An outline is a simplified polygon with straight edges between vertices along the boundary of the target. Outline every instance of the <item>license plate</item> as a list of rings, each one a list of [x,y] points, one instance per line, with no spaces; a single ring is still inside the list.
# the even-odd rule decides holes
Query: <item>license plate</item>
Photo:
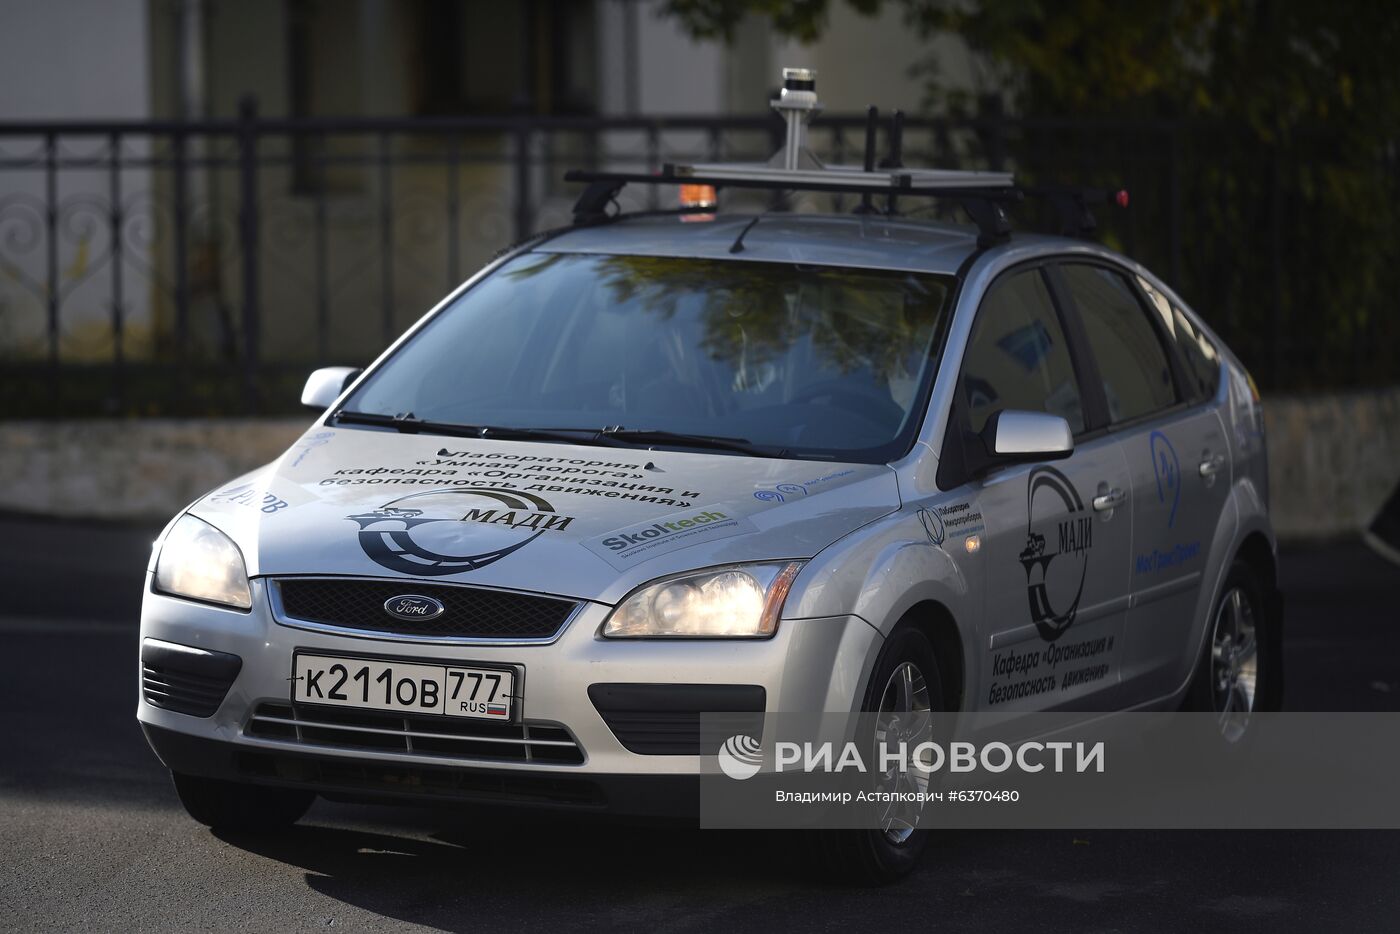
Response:
[[[293,657],[293,702],[391,711],[404,714],[431,714],[504,722],[513,720],[514,673],[511,669],[436,665],[385,659],[370,659],[298,654]]]

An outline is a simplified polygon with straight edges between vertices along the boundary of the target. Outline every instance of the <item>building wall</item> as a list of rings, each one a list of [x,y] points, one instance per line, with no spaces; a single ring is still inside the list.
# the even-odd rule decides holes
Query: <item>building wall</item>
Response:
[[[148,31],[146,0],[0,0],[0,120],[140,119],[148,116],[151,92],[147,53]],[[48,272],[43,214],[48,204],[41,137],[0,137],[0,154],[33,158],[33,167],[0,169],[0,356],[43,356],[47,347]],[[57,184],[60,357],[66,359],[102,358],[111,355],[110,240],[106,223],[110,178],[103,169],[60,171]],[[149,352],[151,338],[149,252],[135,247],[122,263],[128,354],[136,356]],[[133,201],[133,214],[141,214],[141,200],[151,183],[145,169],[121,172],[122,199]],[[65,141],[59,156],[105,156],[107,141],[99,137]],[[131,139],[123,151],[131,156],[145,153],[145,140]]]
[[[398,116],[415,114],[425,103],[423,29],[439,14],[459,32],[462,50],[476,49],[462,80],[480,92],[500,86],[491,106],[508,108],[532,73],[527,52],[542,48],[516,8],[459,0],[456,19],[408,0],[0,0],[0,118],[231,117],[244,97],[255,97],[262,116]],[[461,201],[455,281],[447,263],[449,176],[442,163],[443,143],[426,137],[394,136],[390,153],[427,160],[379,172],[376,137],[334,137],[325,145],[331,158],[368,157],[368,164],[341,164],[325,170],[323,198],[294,177],[286,136],[266,140],[259,178],[262,359],[308,359],[316,353],[320,313],[334,323],[327,359],[360,363],[385,342],[385,305],[393,335],[513,238],[513,140],[505,136],[464,141],[464,150],[483,158],[465,161],[456,179]],[[829,112],[918,106],[919,85],[908,73],[924,52],[892,4],[874,18],[833,2],[828,34],[809,47],[782,40],[757,16],[742,27],[733,46],[693,40],[651,0],[594,0],[587,28],[568,26],[567,49],[593,42],[593,87],[579,91],[604,115],[763,113],[784,65],[815,66]],[[243,304],[238,229],[239,173],[232,161],[220,169],[191,169],[188,179],[186,350],[203,360],[224,360],[237,345]],[[177,309],[173,171],[164,169],[123,172],[122,199],[131,203],[122,243],[126,359],[172,353]],[[111,359],[111,246],[104,221],[108,180],[102,171],[64,170],[59,173],[60,227],[58,231],[63,358]],[[0,243],[0,353],[43,360],[47,327],[43,172],[0,170],[0,200],[0,233],[21,232]],[[578,189],[559,180],[565,167],[591,161],[591,140],[560,133],[534,152],[557,160],[529,170],[537,229],[566,221]],[[602,141],[602,163],[620,168],[649,169],[645,134],[619,132]],[[294,23],[311,22],[307,90],[298,104],[291,84]],[[663,158],[708,159],[708,137],[693,131],[665,137]],[[772,145],[766,133],[729,140],[721,158],[764,158]],[[327,307],[319,307],[317,212],[326,218]],[[232,139],[189,143],[190,157],[236,155]],[[383,204],[393,212],[391,252],[381,250]],[[83,154],[100,153],[105,140],[63,141]],[[127,155],[151,154],[146,137],[135,137],[122,145]],[[628,192],[627,206],[650,206],[649,196]],[[169,138],[162,138],[154,155],[170,156]],[[29,152],[40,141],[15,141]]]
[[[818,89],[828,112],[859,113],[872,103],[886,112],[899,108],[913,112],[923,104],[923,78],[914,75],[914,69],[935,60],[941,78],[956,88],[973,89],[974,77],[971,55],[962,42],[943,39],[929,45],[907,26],[901,4],[886,4],[873,16],[862,15],[842,0],[830,3],[827,30],[810,45],[776,35],[764,17],[751,16],[736,29],[733,44],[689,38],[673,20],[660,17],[661,0],[598,0],[600,61],[602,72],[602,113],[629,114],[629,99],[636,103],[636,113],[708,114],[765,112],[769,96],[779,86],[782,67],[809,67],[818,70]],[[634,59],[628,58],[629,20],[637,51]]]
[[[716,114],[725,111],[724,90],[725,50],[719,42],[696,42],[682,32],[673,20],[658,17],[659,4],[652,0],[597,0],[599,85],[599,113],[610,116],[645,114]]]
[[[0,117],[7,120],[73,118],[143,118],[149,113],[149,82],[146,54],[147,33],[146,0],[0,0]]]
[[[280,419],[102,420],[56,422],[0,422],[0,475],[8,480],[0,489],[0,509],[44,515],[157,522],[168,518],[194,498],[228,480],[275,458],[312,423],[309,417]],[[1360,534],[1396,485],[1395,463],[1400,463],[1400,387],[1382,391],[1265,399],[1270,462],[1270,500],[1275,529],[1281,538],[1312,540]]]

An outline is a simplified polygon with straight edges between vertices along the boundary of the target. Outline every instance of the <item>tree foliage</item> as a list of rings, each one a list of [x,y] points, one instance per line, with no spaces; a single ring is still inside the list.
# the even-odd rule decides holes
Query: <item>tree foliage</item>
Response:
[[[960,37],[977,60],[972,87],[954,86],[932,61],[916,70],[927,86],[926,107],[946,116],[977,116],[992,99],[1019,117],[1061,117],[1173,126],[1170,178],[1154,181],[1186,208],[1171,264],[1181,270],[1177,287],[1232,339],[1255,345],[1267,380],[1278,386],[1395,381],[1392,355],[1400,350],[1400,324],[1392,303],[1400,284],[1400,18],[1394,5],[1373,0],[801,0],[667,0],[663,8],[695,35],[730,38],[753,17],[766,18],[778,33],[808,42],[823,35],[834,4],[843,3],[866,15],[897,8],[910,28],[930,41],[945,34]],[[1019,149],[1011,139],[1008,153],[1017,172],[1036,178],[1049,163],[1062,169],[1066,160],[1026,134]],[[1151,218],[1135,252],[1150,264],[1164,263],[1168,250],[1165,216]],[[1087,175],[1109,175],[1121,154],[1105,135],[1096,166],[1078,152],[1076,170]]]
[[[1389,4],[1372,0],[1238,0],[991,0],[982,4],[949,0],[837,0],[868,16],[886,7],[901,8],[909,24],[925,38],[954,33],[995,68],[993,79],[1019,109],[1041,112],[1225,117],[1243,120],[1263,134],[1313,119],[1384,123],[1393,129],[1400,112],[1400,18]],[[819,38],[828,24],[832,0],[668,0],[662,8],[697,36],[730,39],[747,16],[766,18],[778,33],[806,42]]]

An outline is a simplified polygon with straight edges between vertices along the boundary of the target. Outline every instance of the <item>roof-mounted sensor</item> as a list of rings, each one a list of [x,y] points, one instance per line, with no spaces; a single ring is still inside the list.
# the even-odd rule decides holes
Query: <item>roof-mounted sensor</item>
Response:
[[[867,119],[864,165],[860,166],[825,166],[808,148],[807,133],[811,119],[823,109],[816,91],[816,71],[805,68],[784,68],[782,90],[769,103],[787,124],[783,146],[765,163],[668,163],[656,174],[569,171],[565,180],[591,183],[573,209],[576,224],[596,224],[616,217],[607,210],[625,184],[666,184],[761,189],[778,192],[802,191],[862,194],[858,212],[894,214],[898,198],[913,196],[949,200],[959,205],[979,229],[979,244],[985,246],[1006,240],[1012,228],[1004,205],[1030,197],[1047,197],[1061,217],[1061,233],[1088,237],[1096,227],[1086,204],[1105,201],[1126,205],[1126,193],[1070,188],[1020,188],[1010,172],[913,169],[902,166],[903,113],[896,112],[891,124],[889,156],[877,165],[874,157],[879,112],[872,106]],[[885,207],[877,208],[872,197],[884,195]]]

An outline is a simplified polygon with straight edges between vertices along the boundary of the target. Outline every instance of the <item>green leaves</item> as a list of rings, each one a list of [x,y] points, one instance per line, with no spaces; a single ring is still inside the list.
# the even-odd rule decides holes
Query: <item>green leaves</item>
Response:
[[[843,2],[865,13],[900,7],[909,26],[930,43],[930,56],[910,77],[925,83],[925,106],[949,116],[976,116],[1001,137],[1008,166],[1026,180],[1088,184],[1115,178],[1134,188],[1134,207],[1126,218],[1108,219],[1101,236],[1110,241],[1131,229],[1123,245],[1158,272],[1178,271],[1173,283],[1277,389],[1394,381],[1394,358],[1400,355],[1400,319],[1390,306],[1400,290],[1400,82],[1400,19],[1393,4],[1368,0],[814,0],[790,4],[758,0],[670,0],[663,9],[698,35],[731,37],[745,16],[765,17],[777,33],[809,41],[823,33],[833,3]],[[950,37],[967,45],[980,63],[971,82],[950,80],[932,53],[933,40]],[[1028,125],[1040,117],[1064,118],[1060,137]]]

